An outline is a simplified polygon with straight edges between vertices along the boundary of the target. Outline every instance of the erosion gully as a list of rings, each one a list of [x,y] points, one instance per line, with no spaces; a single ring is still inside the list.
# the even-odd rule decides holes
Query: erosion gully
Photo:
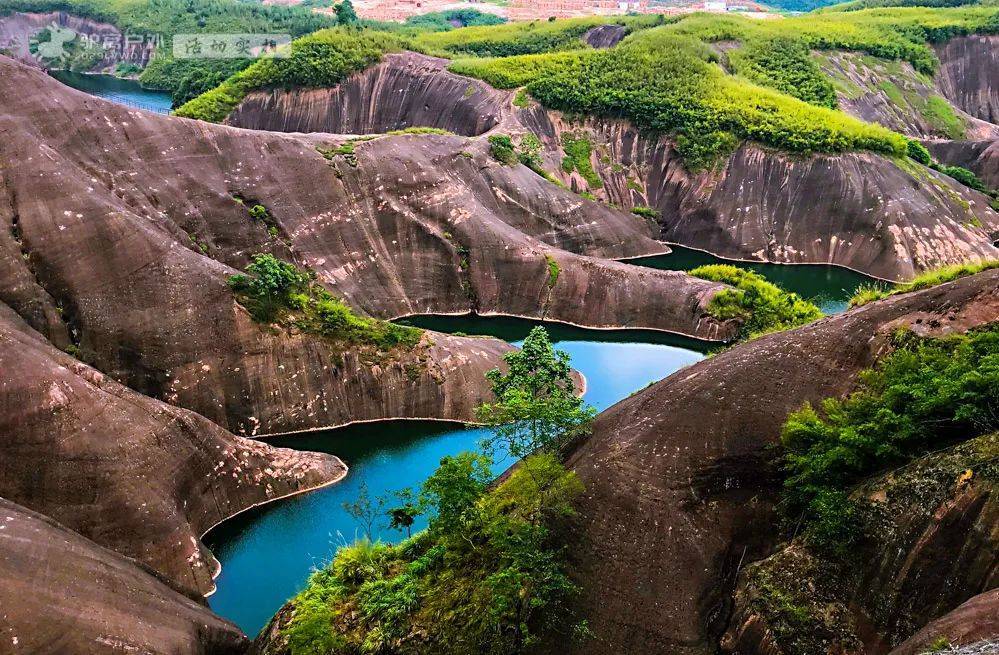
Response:
[[[358,424],[333,430],[288,435],[267,440],[272,445],[334,453],[350,466],[349,476],[336,485],[250,510],[223,523],[206,535],[206,542],[223,566],[216,593],[208,599],[213,610],[255,635],[284,602],[302,588],[312,570],[329,561],[338,546],[353,541],[361,529],[341,505],[356,498],[363,483],[371,496],[384,495],[408,487],[416,488],[433,472],[442,457],[475,448],[486,431],[444,422],[398,420]],[[590,330],[558,324],[545,324],[556,346],[570,354],[572,366],[587,378],[585,400],[600,411],[655,381],[702,359],[708,350],[718,346],[688,338],[658,332],[631,330]],[[827,314],[842,311],[855,288],[870,279],[847,269],[818,265],[786,266],[759,264],[739,264],[765,274],[770,279],[817,302]],[[518,346],[537,322],[517,318],[465,316],[420,316],[400,322],[437,331],[493,336]],[[724,261],[702,252],[676,247],[670,255],[634,260],[634,264],[680,271]],[[406,535],[383,527],[377,537],[392,542]],[[510,462],[497,462],[497,473]]]
[[[204,539],[222,565],[216,592],[208,599],[212,609],[251,635],[257,634],[284,602],[303,587],[311,571],[329,561],[338,547],[359,537],[360,526],[343,510],[343,503],[357,498],[363,484],[373,498],[409,487],[415,489],[433,472],[442,457],[477,447],[487,431],[451,422],[389,420],[267,439],[273,445],[335,454],[348,464],[351,473],[339,484],[249,510],[215,527]],[[716,345],[676,335],[640,330],[590,330],[558,324],[545,324],[556,346],[570,354],[572,366],[588,380],[584,399],[600,411],[640,389],[702,359]],[[674,246],[671,254],[632,260],[632,264],[668,270],[689,270],[709,263],[733,263],[760,273],[782,287],[815,301],[825,313],[843,312],[854,289],[872,279],[844,268],[822,265],[789,266],[729,262],[700,251]],[[109,76],[55,71],[51,74],[66,85],[118,103],[161,113],[170,113],[170,95],[143,89],[137,82]],[[500,338],[516,346],[538,322],[506,317],[450,316],[420,316],[399,322],[438,331]],[[392,541],[404,537],[402,533],[382,527],[376,538]],[[511,462],[497,461],[497,474]],[[425,525],[419,518],[412,531],[422,529]]]

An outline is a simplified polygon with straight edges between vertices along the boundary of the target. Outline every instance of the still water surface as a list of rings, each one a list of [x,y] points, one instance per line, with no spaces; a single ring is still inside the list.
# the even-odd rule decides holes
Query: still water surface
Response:
[[[209,598],[211,608],[254,636],[287,599],[301,589],[312,568],[327,562],[338,545],[354,540],[358,527],[342,508],[342,503],[355,499],[363,482],[373,496],[420,485],[434,470],[443,456],[474,448],[486,432],[448,423],[417,421],[394,421],[351,425],[341,429],[288,436],[267,440],[275,445],[334,453],[348,464],[351,474],[334,486],[251,510],[231,519],[210,532],[205,541],[223,565],[216,594]],[[596,331],[549,324],[547,328],[557,347],[571,354],[572,366],[587,377],[586,401],[600,410],[683,367],[702,359],[708,345],[698,341],[659,333],[634,331]],[[467,317],[418,317],[408,323],[442,331],[492,335],[518,345],[536,323],[522,319]],[[395,540],[405,535],[385,529],[380,532],[383,540]],[[510,463],[497,464],[497,474]]]
[[[75,73],[68,71],[50,71],[50,75],[64,84],[71,87],[116,103],[164,114],[168,114],[171,109],[171,97],[169,93],[143,89],[137,81],[119,78],[112,75]]]
[[[731,264],[754,271],[763,275],[770,281],[787,290],[797,293],[804,298],[811,300],[827,315],[844,311],[855,290],[862,285],[872,283],[874,279],[861,273],[837,266],[821,264],[783,265],[779,264],[740,262],[726,260],[704,252],[671,244],[672,253],[665,255],[628,260],[632,264],[667,270],[688,271],[699,266],[710,264]]]
[[[433,472],[442,457],[475,448],[486,432],[450,423],[419,421],[388,421],[270,439],[274,445],[333,453],[347,462],[351,473],[338,485],[245,512],[214,529],[205,539],[223,566],[217,593],[208,600],[213,610],[238,624],[247,633],[254,636],[287,599],[302,588],[311,570],[326,563],[338,546],[353,541],[360,529],[344,511],[341,504],[356,498],[363,482],[375,497],[408,487],[416,488]],[[552,340],[570,355],[572,366],[587,378],[586,401],[601,411],[643,387],[703,358],[709,344],[659,332],[623,330],[599,331],[547,323]],[[872,279],[844,268],[822,265],[736,264],[764,274],[768,279],[817,303],[825,313],[843,312],[854,289]],[[518,346],[536,322],[506,317],[422,316],[401,322],[437,331],[494,336]],[[629,263],[669,270],[688,270],[705,264],[732,263],[699,251],[674,246],[672,254],[633,260]],[[380,535],[383,540],[396,540],[405,535],[383,528]],[[505,469],[509,462],[499,462],[495,472]],[[412,529],[425,527],[421,520]]]

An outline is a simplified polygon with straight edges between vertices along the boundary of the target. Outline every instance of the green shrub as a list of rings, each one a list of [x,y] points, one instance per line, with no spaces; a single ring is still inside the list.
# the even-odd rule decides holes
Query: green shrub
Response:
[[[408,17],[405,22],[405,26],[417,28],[422,31],[448,31],[456,28],[489,25],[498,25],[506,22],[505,18],[473,9],[455,9],[439,12],[432,12]]]
[[[729,265],[705,265],[689,271],[689,275],[731,285],[735,289],[727,289],[716,293],[709,303],[708,310],[711,315],[720,320],[738,319],[743,322],[739,338],[748,339],[767,333],[791,328],[811,322],[823,316],[817,306],[801,298],[797,294],[784,291],[755,272]]]
[[[548,287],[553,288],[557,282],[561,269],[556,259],[550,255],[546,254],[545,256],[549,279],[548,280]]]
[[[917,141],[910,139],[907,142],[907,155],[912,159],[923,165],[928,166],[932,163],[932,158],[927,148]]]
[[[497,134],[488,137],[490,152],[494,159],[506,165],[512,165],[518,162],[518,158],[511,137],[507,135]]]
[[[957,441],[999,430],[999,328],[993,326],[964,335],[935,339],[921,339],[906,331],[895,336],[896,349],[873,368],[860,373],[858,389],[844,398],[828,398],[817,408],[808,405],[788,417],[780,438],[785,450],[786,477],[783,502],[791,520],[804,517],[807,539],[827,552],[846,552],[857,535],[858,508],[845,496],[852,486],[866,477]]]
[[[389,131],[384,134],[389,135],[398,135],[421,134],[429,134],[449,136],[454,136],[455,134],[445,129],[432,127],[414,126],[396,130]]]
[[[535,21],[517,22],[487,27],[471,27],[447,32],[429,33],[418,36],[414,41],[414,46],[421,51],[447,57],[458,55],[470,55],[486,57],[501,57],[548,52],[582,46],[581,38],[589,29],[612,20],[600,17],[589,17],[548,22]]]
[[[988,190],[984,183],[979,179],[975,173],[963,167],[937,164],[933,164],[932,168],[956,180],[962,184],[968,187],[986,194]]]
[[[955,113],[953,108],[947,100],[938,96],[932,96],[927,98],[921,110],[922,117],[937,131],[954,140],[964,139],[966,132],[965,122]]]
[[[631,212],[642,217],[657,220],[661,217],[660,212],[649,207],[641,206],[636,206],[631,209]]]
[[[522,108],[526,108],[530,106],[529,94],[526,89],[519,89],[514,98],[512,102],[514,106]]]
[[[293,654],[380,652],[403,644],[417,652],[459,652],[520,653],[543,632],[567,629],[568,602],[577,591],[567,575],[565,552],[551,532],[552,523],[572,514],[572,500],[583,490],[580,482],[552,454],[529,457],[501,484],[489,489],[490,474],[482,456],[467,453],[443,459],[437,472],[424,484],[420,502],[432,518],[427,530],[396,546],[363,542],[339,550],[330,565],[313,575],[305,589],[291,601],[295,610],[289,625],[282,630]]]
[[[567,173],[578,172],[585,181],[590,189],[598,189],[603,186],[601,179],[593,168],[591,161],[592,145],[587,138],[570,134],[564,134],[562,141],[562,146],[565,153],[562,163],[562,169]]]
[[[999,267],[999,260],[952,265],[924,272],[909,282],[887,286],[878,284],[861,286],[850,300],[850,307],[856,307],[897,294],[916,291],[939,285],[956,279]]]
[[[250,275],[233,275],[227,281],[240,301],[257,321],[292,326],[336,341],[374,346],[380,350],[390,350],[396,347],[413,348],[423,336],[421,330],[356,315],[349,307],[313,280],[311,276],[290,263],[282,261],[269,254],[257,254],[245,271]]]

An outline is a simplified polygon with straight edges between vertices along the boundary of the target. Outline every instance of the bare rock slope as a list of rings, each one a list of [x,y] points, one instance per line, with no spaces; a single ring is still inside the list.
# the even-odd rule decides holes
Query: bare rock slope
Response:
[[[509,347],[499,341],[428,334],[414,350],[379,354],[339,348],[314,335],[277,333],[257,325],[235,301],[225,281],[255,253],[265,251],[313,270],[328,288],[359,310],[383,318],[419,313],[479,311],[541,317],[600,327],[624,326],[670,330],[707,338],[729,338],[737,326],[710,319],[705,306],[722,286],[678,273],[648,270],[604,259],[663,252],[650,227],[637,218],[559,190],[523,166],[505,167],[488,157],[484,141],[425,135],[389,137],[354,144],[337,155],[347,138],[297,136],[248,131],[129,110],[62,87],[39,72],[0,58],[1,154],[16,166],[4,167],[0,195],[0,219],[10,227],[0,232],[0,298],[60,347],[73,346],[84,360],[134,389],[200,413],[234,432],[261,434],[338,425],[351,420],[396,417],[468,419],[487,389],[483,375]],[[256,203],[266,208],[268,219],[253,219],[247,210]],[[548,259],[558,262],[559,276],[551,281]]]
[[[261,91],[250,94],[228,119],[230,124],[257,129],[375,132],[414,126],[442,127],[460,134],[533,132],[543,138],[545,168],[578,192],[587,192],[621,207],[649,206],[662,214],[657,237],[731,258],[788,263],[834,263],[887,279],[909,279],[922,270],[956,262],[999,256],[992,239],[999,234],[999,215],[989,207],[987,198],[938,173],[865,152],[841,155],[791,156],[746,143],[714,170],[692,174],[686,170],[669,139],[643,133],[624,121],[598,119],[572,120],[534,104],[526,109],[513,106],[514,91],[495,91],[480,81],[447,72],[447,61],[413,53],[387,56],[380,65],[357,74],[335,89]],[[598,179],[587,179],[578,172],[565,173],[562,166],[566,141],[583,139],[590,144],[590,164]]]
[[[579,652],[598,653],[635,652],[683,655],[714,653],[725,626],[735,574],[741,564],[766,556],[779,537],[774,530],[760,528],[775,524],[774,500],[779,486],[769,473],[770,446],[775,443],[785,416],[805,403],[849,391],[856,373],[874,362],[894,329],[905,324],[926,335],[959,331],[999,319],[999,271],[992,271],[917,293],[897,296],[791,331],[757,339],[689,367],[606,410],[597,418],[592,435],[571,454],[569,464],[587,488],[578,508],[579,517],[566,532],[572,569],[583,590],[580,608],[596,638]]]
[[[247,639],[236,626],[215,616],[207,608],[182,595],[133,562],[82,537],[46,517],[0,498],[0,651],[12,655],[54,653],[68,655],[102,653],[141,653],[151,655],[233,655],[247,651]]]
[[[955,83],[965,90],[975,89],[974,94],[988,96],[991,92],[981,86],[999,84],[986,76],[968,80],[952,77],[964,67],[946,57],[957,49],[952,45],[941,47],[942,67],[935,78],[919,73],[907,62],[877,58],[856,52],[842,51],[817,52],[813,55],[819,62],[824,73],[833,80],[840,110],[866,121],[878,123],[912,137],[932,139],[983,139],[999,137],[999,125],[992,123],[988,112],[976,112],[962,104]],[[975,41],[980,47],[974,57],[990,59],[992,42],[986,37]]]
[[[554,156],[549,159],[550,170],[560,170],[558,148],[568,139],[586,139],[592,147],[591,165],[600,177],[599,190],[575,173],[564,178],[573,188],[594,192],[621,206],[650,206],[660,213],[661,236],[667,241],[705,250],[728,258],[786,263],[833,263],[891,280],[909,279],[923,270],[968,260],[999,258],[993,239],[999,232],[999,213],[991,209],[988,198],[939,173],[909,161],[896,161],[868,152],[804,156],[781,153],[747,142],[709,171],[689,173],[668,138],[645,134],[623,121],[592,118],[575,122],[536,106],[518,112],[518,118],[528,129],[540,135]]]
[[[891,652],[891,655],[919,655],[933,648],[942,638],[953,647],[980,645],[984,643],[991,643],[994,649],[999,647],[999,588],[978,595],[926,626]],[[979,653],[984,655],[989,652],[984,648]]]
[[[936,46],[936,53],[942,63],[936,77],[937,83],[944,94],[952,103],[970,115],[993,124],[999,124],[999,35],[971,35],[956,37]]]
[[[100,544],[139,561],[193,597],[211,592],[218,564],[199,538],[216,523],[250,506],[338,481],[347,470],[337,458],[328,455],[275,448],[230,434],[197,414],[142,396],[57,349],[0,302],[0,496],[48,516]]]
[[[226,120],[227,124],[255,129],[291,132],[325,132],[337,134],[359,134],[382,133],[414,126],[438,128],[468,136],[481,134],[496,126],[502,117],[508,94],[497,91],[482,82],[445,73],[449,60],[408,53],[386,55],[382,63],[349,78],[333,89],[290,90],[280,88],[251,92]]]

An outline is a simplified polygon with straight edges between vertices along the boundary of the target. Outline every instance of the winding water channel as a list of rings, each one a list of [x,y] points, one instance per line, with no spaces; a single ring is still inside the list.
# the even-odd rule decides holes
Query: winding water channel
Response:
[[[353,541],[360,527],[343,510],[342,503],[356,498],[363,483],[373,497],[408,487],[416,488],[432,473],[443,456],[475,448],[486,431],[446,422],[396,420],[352,425],[341,429],[284,436],[267,440],[274,445],[333,453],[349,465],[350,475],[336,485],[250,510],[222,523],[204,538],[222,565],[217,592],[208,599],[212,610],[240,626],[248,635],[255,635],[288,598],[301,589],[312,569],[329,561],[338,546]],[[558,324],[546,324],[553,341],[571,356],[572,366],[587,377],[586,401],[601,411],[643,387],[703,358],[712,344],[658,332],[625,330],[603,331],[582,329]],[[871,278],[839,267],[819,265],[782,266],[767,264],[738,263],[817,303],[827,314],[842,311],[855,288]],[[170,112],[170,95],[145,90],[136,82],[105,75],[87,75],[58,71],[51,74],[67,85],[118,103],[162,113]],[[426,316],[403,321],[427,329],[497,337],[518,346],[536,322],[514,318],[438,317]],[[674,246],[672,254],[633,260],[633,264],[669,270],[688,270],[704,264],[731,263],[700,251]],[[398,540],[403,534],[383,528],[379,536],[386,540]],[[497,474],[509,463],[498,462]],[[419,519],[413,530],[424,528]]]
[[[352,425],[342,429],[285,436],[268,440],[275,445],[334,453],[350,466],[350,475],[337,485],[251,510],[223,523],[205,538],[223,566],[216,593],[208,600],[213,610],[234,622],[250,635],[256,634],[283,603],[303,586],[311,570],[329,560],[338,546],[353,540],[359,528],[343,510],[342,503],[356,497],[363,483],[373,496],[418,485],[434,471],[441,457],[475,447],[485,432],[451,423],[423,421],[390,421]],[[589,330],[557,324],[545,325],[558,348],[570,353],[573,366],[587,377],[586,401],[601,411],[645,386],[703,358],[712,345],[692,339],[657,332],[626,330]],[[843,310],[854,289],[869,278],[845,269],[824,265],[784,266],[760,264],[746,266],[819,303],[828,314]],[[505,317],[427,316],[405,320],[409,324],[440,331],[494,336],[518,346],[536,322]],[[633,263],[667,269],[686,270],[703,264],[724,262],[708,254],[676,247],[671,255],[637,260]],[[396,540],[404,535],[382,528],[381,539]],[[506,466],[500,462],[497,472]]]

